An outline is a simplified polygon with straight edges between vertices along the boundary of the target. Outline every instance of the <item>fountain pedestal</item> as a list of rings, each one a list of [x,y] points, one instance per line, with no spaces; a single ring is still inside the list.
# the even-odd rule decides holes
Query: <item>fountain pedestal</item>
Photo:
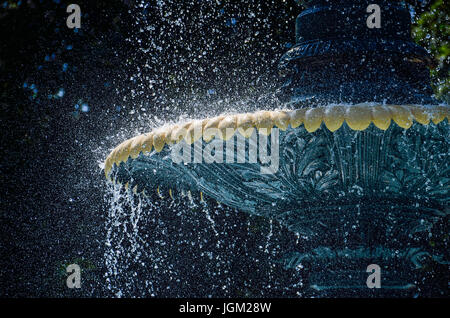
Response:
[[[315,220],[321,220],[314,225],[314,233],[309,232],[307,252],[294,252],[285,256],[284,265],[288,268],[295,268],[306,273],[308,278],[308,285],[313,289],[319,291],[338,291],[343,289],[356,291],[359,295],[370,292],[366,281],[372,272],[366,272],[369,265],[374,264],[379,267],[381,293],[387,295],[386,290],[396,293],[404,293],[409,294],[415,292],[424,279],[431,264],[435,264],[443,269],[441,283],[446,281],[445,274],[449,263],[445,251],[431,247],[432,240],[428,235],[439,220],[443,213],[435,208],[409,204],[401,205],[396,201],[387,202],[376,200],[372,197],[362,198],[358,203],[350,205],[343,204],[337,208],[324,209],[320,211],[315,211]]]

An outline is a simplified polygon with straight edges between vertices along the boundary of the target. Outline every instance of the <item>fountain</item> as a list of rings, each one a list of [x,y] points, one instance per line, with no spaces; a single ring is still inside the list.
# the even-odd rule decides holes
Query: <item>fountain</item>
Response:
[[[291,252],[282,260],[286,267],[300,267],[309,273],[308,285],[318,291],[363,289],[371,291],[366,285],[368,265],[375,264],[381,268],[381,288],[387,293],[415,289],[426,267],[431,263],[448,268],[448,253],[429,244],[429,233],[437,223],[444,224],[444,235],[448,236],[449,166],[449,107],[433,99],[427,70],[434,63],[425,50],[410,41],[410,13],[401,2],[377,0],[381,13],[381,28],[368,28],[367,23],[369,1],[309,0],[296,22],[296,44],[280,60],[280,73],[286,81],[277,93],[284,105],[283,109],[240,114],[226,114],[215,117],[167,125],[123,142],[110,153],[105,162],[105,174],[108,179],[121,184],[149,200],[170,200],[177,196],[202,201],[214,200],[244,212],[276,220],[293,232],[308,238],[311,247],[307,253]],[[432,286],[444,291],[448,286]]]

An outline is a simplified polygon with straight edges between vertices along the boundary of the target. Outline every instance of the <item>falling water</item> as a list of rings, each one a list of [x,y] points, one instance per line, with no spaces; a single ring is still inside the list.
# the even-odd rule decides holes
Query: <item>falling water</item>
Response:
[[[108,183],[105,200],[108,204],[108,213],[105,223],[105,250],[104,255],[106,271],[105,277],[107,291],[114,297],[167,297],[196,296],[223,297],[232,296],[295,295],[299,297],[302,278],[298,271],[285,269],[279,261],[284,252],[281,247],[294,237],[276,222],[252,216],[212,203],[190,201],[187,197],[171,200],[167,198],[155,201],[124,189],[121,185]],[[262,286],[260,291],[253,290],[255,284]],[[194,281],[199,286],[192,286]]]
[[[105,199],[109,207],[105,228],[106,233],[105,256],[107,287],[110,293],[118,297],[135,296],[175,297],[238,296],[296,295],[287,286],[297,283],[302,278],[291,276],[284,278],[273,275],[275,270],[284,271],[282,263],[276,263],[282,252],[281,241],[291,239],[291,234],[271,221],[247,215],[221,205],[217,202],[203,202],[198,199],[199,193],[185,193],[182,198],[164,198],[156,201],[123,189],[118,185],[108,185]],[[158,1],[154,6],[142,1],[138,1],[133,9],[135,28],[128,39],[137,49],[133,57],[141,62],[130,64],[130,86],[123,91],[124,99],[120,109],[129,113],[130,119],[125,127],[110,139],[109,146],[114,146],[120,141],[166,124],[218,115],[281,107],[275,93],[278,84],[273,77],[268,81],[268,70],[254,61],[246,61],[251,75],[243,74],[239,81],[227,81],[238,87],[227,87],[220,78],[229,78],[229,66],[224,68],[221,60],[211,59],[210,50],[229,41],[230,51],[224,55],[224,59],[238,59],[243,49],[233,38],[242,34],[236,29],[247,29],[246,23],[257,24],[267,30],[273,29],[262,8],[267,4],[257,3],[235,16],[222,10],[234,12],[232,4],[201,4],[196,1],[186,2],[186,6],[199,11],[196,28],[204,31],[202,45],[192,46],[187,36],[192,28],[191,21],[186,20],[181,8],[176,1]],[[176,80],[190,78],[199,82],[198,88],[174,92],[169,88],[177,83],[168,81],[167,77]],[[218,36],[207,26],[213,23],[231,33],[228,40]],[[284,52],[284,43],[275,43],[270,36],[260,45]],[[202,86],[208,74],[213,74],[220,86],[209,80],[210,87]],[[269,59],[274,53],[261,53]],[[258,36],[259,31],[254,35],[249,35],[248,40]],[[190,282],[196,282],[199,286],[193,288]],[[273,237],[276,231],[284,234]],[[255,289],[260,285],[268,289]],[[182,48],[183,54],[176,53]],[[251,231],[245,228],[248,223]]]

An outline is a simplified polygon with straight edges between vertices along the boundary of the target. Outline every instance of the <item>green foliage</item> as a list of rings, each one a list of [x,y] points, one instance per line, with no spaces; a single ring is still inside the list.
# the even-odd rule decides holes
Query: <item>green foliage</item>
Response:
[[[427,49],[437,62],[437,66],[430,71],[432,79],[432,84],[435,92],[438,97],[448,102],[450,99],[449,57],[450,49],[448,40],[450,36],[450,26],[448,22],[449,12],[449,6],[444,4],[444,0],[435,0],[431,5],[428,11],[423,12],[417,16],[413,29],[413,38],[417,43]]]

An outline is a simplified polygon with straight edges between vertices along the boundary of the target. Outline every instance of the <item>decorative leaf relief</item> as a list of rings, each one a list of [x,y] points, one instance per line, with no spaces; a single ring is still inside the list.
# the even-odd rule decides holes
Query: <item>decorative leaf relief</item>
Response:
[[[389,162],[386,166],[382,177],[383,181],[387,186],[387,190],[393,192],[406,194],[420,197],[426,195],[440,201],[448,201],[449,180],[450,176],[449,161],[449,149],[448,128],[444,129],[442,127],[449,127],[447,123],[436,125],[431,124],[428,126],[415,125],[407,132],[398,129],[393,134],[389,151],[390,151]]]

